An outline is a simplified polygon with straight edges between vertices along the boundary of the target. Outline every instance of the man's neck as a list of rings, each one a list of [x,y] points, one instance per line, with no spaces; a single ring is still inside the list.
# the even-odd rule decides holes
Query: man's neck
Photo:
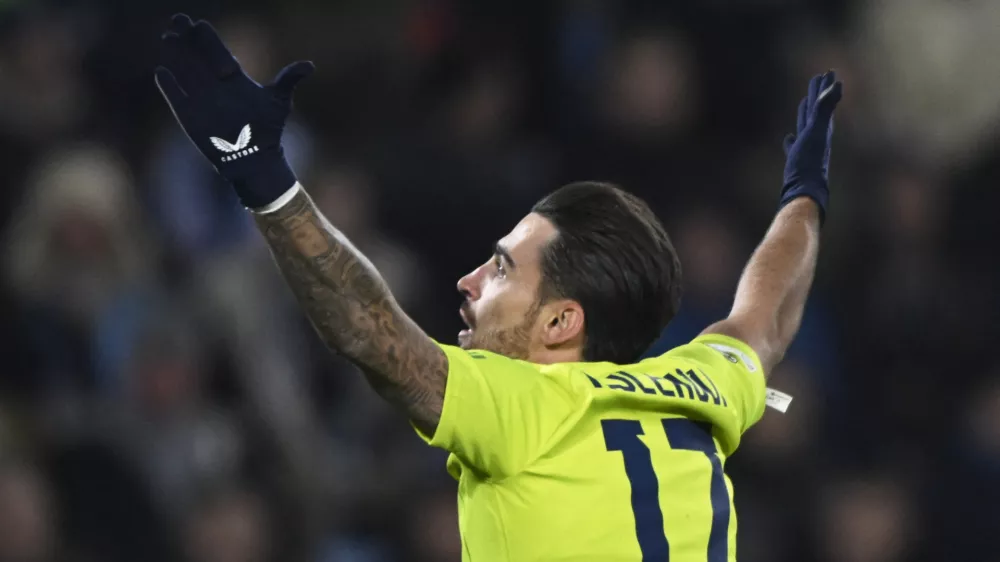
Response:
[[[532,352],[529,356],[528,361],[533,363],[540,364],[573,363],[583,361],[582,352],[579,348],[559,348],[555,349],[547,348],[543,348]]]

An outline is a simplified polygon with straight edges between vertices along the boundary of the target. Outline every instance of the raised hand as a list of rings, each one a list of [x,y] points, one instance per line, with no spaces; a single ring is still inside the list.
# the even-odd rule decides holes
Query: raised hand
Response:
[[[784,171],[784,181],[779,208],[800,197],[810,197],[819,205],[821,222],[825,217],[829,196],[828,182],[830,151],[833,129],[833,116],[835,108],[842,96],[842,83],[836,80],[835,72],[830,71],[825,74],[813,77],[809,84],[807,96],[799,104],[796,134],[789,134],[785,139],[786,165]]]
[[[225,179],[229,181],[244,204],[251,208],[260,208],[272,202],[294,185],[297,181],[284,156],[281,144],[282,133],[291,108],[293,91],[297,83],[313,71],[313,63],[306,61],[295,62],[284,68],[270,84],[263,86],[247,76],[208,21],[193,22],[187,15],[179,14],[172,17],[169,30],[163,34],[161,44],[162,64],[155,69],[156,83],[185,133]]]

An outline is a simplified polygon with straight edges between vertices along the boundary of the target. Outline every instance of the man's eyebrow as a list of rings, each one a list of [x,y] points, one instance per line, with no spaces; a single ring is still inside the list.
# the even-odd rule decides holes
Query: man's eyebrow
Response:
[[[494,254],[501,257],[507,264],[509,268],[513,269],[517,267],[509,252],[507,248],[499,242],[494,243]]]

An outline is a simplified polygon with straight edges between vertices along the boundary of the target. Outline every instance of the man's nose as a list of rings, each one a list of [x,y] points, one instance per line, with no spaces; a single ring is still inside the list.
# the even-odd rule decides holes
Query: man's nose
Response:
[[[480,297],[481,275],[481,266],[459,279],[457,286],[458,291],[468,300],[472,301],[476,300]]]

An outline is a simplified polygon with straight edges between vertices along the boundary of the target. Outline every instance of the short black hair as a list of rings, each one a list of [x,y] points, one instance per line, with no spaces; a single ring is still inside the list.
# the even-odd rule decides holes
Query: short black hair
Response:
[[[605,361],[623,364],[635,363],[660,334],[677,312],[681,296],[681,270],[679,258],[669,237],[659,220],[643,200],[610,183],[587,181],[565,185],[537,202],[531,211],[552,222],[558,233],[543,251],[540,296],[543,301],[559,298],[573,299],[583,307],[585,316],[585,341],[583,360],[588,362]]]

